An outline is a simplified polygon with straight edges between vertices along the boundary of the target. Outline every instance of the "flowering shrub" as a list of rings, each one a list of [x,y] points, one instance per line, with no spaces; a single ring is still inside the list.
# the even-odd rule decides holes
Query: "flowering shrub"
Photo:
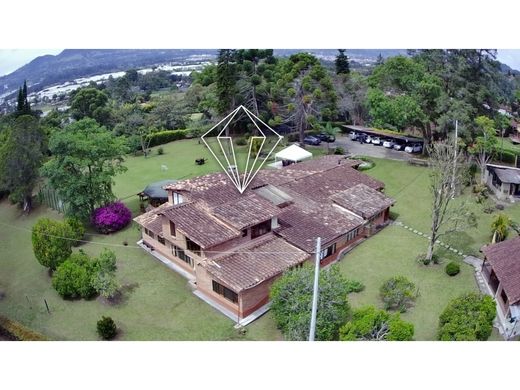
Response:
[[[96,209],[93,213],[91,220],[92,225],[100,232],[106,234],[118,231],[124,228],[130,221],[132,216],[130,210],[121,202],[116,202]]]

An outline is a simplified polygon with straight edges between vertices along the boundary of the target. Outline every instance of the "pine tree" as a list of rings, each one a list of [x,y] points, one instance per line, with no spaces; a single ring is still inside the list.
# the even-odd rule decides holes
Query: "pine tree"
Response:
[[[218,112],[222,115],[227,113],[233,108],[235,101],[235,95],[237,91],[236,85],[237,77],[237,72],[235,58],[235,50],[225,49],[221,49],[218,54],[216,82],[217,88],[217,95],[218,99],[217,108]]]
[[[379,54],[376,61],[376,65],[382,65],[384,62],[384,60],[381,53],[379,53]]]
[[[30,109],[30,105],[28,101],[28,96],[26,80],[24,80],[23,88],[22,92],[23,98],[23,110],[22,110],[25,114],[29,114],[31,110]]]
[[[20,87],[19,89],[17,101],[17,112],[22,113],[24,110],[24,101],[22,88]]]
[[[350,72],[349,60],[347,55],[345,53],[346,49],[338,49],[338,54],[336,57],[335,64],[336,70],[336,74],[349,74]]]

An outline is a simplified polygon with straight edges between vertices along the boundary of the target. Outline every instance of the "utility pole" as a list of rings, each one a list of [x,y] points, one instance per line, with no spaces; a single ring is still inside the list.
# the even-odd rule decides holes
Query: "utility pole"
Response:
[[[319,281],[320,261],[321,243],[321,239],[319,236],[316,240],[315,267],[314,281],[313,296],[312,307],[310,328],[309,337],[309,341],[314,341],[315,337],[316,323],[318,296],[319,291],[318,290]]]
[[[458,120],[455,120],[455,131],[454,148],[455,148],[454,152],[453,173],[451,186],[452,188],[452,200],[455,196],[455,188],[456,182],[455,184],[456,168],[457,157],[458,145]]]

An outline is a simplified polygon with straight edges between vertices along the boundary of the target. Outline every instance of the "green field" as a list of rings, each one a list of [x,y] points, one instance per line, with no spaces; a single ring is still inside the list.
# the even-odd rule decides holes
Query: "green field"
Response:
[[[135,225],[110,236],[92,235],[89,243],[82,245],[82,249],[95,256],[105,245],[115,250],[118,260],[117,278],[123,287],[123,298],[119,304],[111,305],[100,299],[67,301],[60,298],[51,287],[49,273],[38,264],[32,253],[30,230],[37,219],[44,216],[58,219],[62,217],[54,211],[39,207],[28,216],[24,216],[19,209],[3,201],[0,205],[0,290],[5,296],[0,300],[0,313],[52,338],[62,340],[96,340],[95,323],[103,315],[111,315],[122,330],[119,338],[123,340],[277,340],[282,338],[269,314],[248,326],[246,335],[239,335],[233,327],[234,323],[194,296],[185,280],[134,246],[139,236]],[[366,286],[365,292],[350,295],[353,306],[369,303],[379,305],[378,288],[385,279],[398,274],[406,275],[419,286],[421,294],[416,306],[403,316],[415,324],[417,340],[434,340],[439,313],[450,298],[464,292],[476,289],[471,268],[463,264],[461,274],[453,278],[448,277],[441,266],[424,267],[415,262],[415,256],[426,249],[426,240],[401,228],[392,226],[362,244],[344,257],[339,266],[347,277],[361,280]],[[117,177],[114,189],[117,196],[124,199],[136,213],[138,206],[137,193],[150,182],[170,178],[178,179],[195,176],[218,170],[217,164],[211,159],[208,151],[195,140],[183,140],[164,145],[164,156],[153,153],[149,158],[129,157],[126,162],[127,172]],[[396,161],[376,160],[376,167],[366,172],[386,182],[386,193],[397,200],[393,209],[399,219],[423,231],[428,227],[429,203],[427,170]],[[462,248],[477,251],[480,246],[489,241],[489,225],[491,216],[479,212],[479,227],[450,238]],[[520,207],[514,206],[506,210],[513,218],[520,219]],[[208,163],[202,166],[195,165],[194,160],[201,157],[208,157]],[[315,155],[323,153],[325,149],[313,148]],[[45,309],[44,298],[49,303],[50,315]],[[168,165],[168,171],[161,171],[161,165]],[[472,204],[477,212],[482,207]]]

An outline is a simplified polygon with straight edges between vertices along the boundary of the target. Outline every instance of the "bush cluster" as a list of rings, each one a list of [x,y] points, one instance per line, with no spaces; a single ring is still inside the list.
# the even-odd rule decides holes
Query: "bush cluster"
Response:
[[[447,274],[450,276],[454,276],[460,273],[460,265],[457,263],[455,262],[451,262],[446,265],[445,270],[446,274]]]
[[[68,217],[65,219],[65,223],[71,228],[72,232],[72,238],[76,240],[78,240],[73,242],[73,246],[77,246],[81,243],[80,241],[84,238],[85,232],[85,227],[80,219],[76,217]]]
[[[439,319],[439,329],[438,336],[439,340],[448,341],[484,341],[488,339],[492,331],[492,324],[496,314],[496,307],[493,299],[489,296],[484,296],[474,293],[468,293],[452,300],[442,313]]]
[[[72,252],[72,248],[73,241],[65,238],[73,238],[74,234],[69,224],[47,218],[42,218],[37,221],[32,230],[32,242],[34,254],[40,264],[52,270],[54,270],[69,257]]]
[[[243,137],[239,137],[241,138],[237,138],[235,142],[237,146],[243,146],[247,145],[247,140]]]
[[[119,231],[125,227],[130,223],[132,215],[130,210],[120,201],[95,209],[91,218],[91,222],[97,231],[106,234]]]
[[[358,293],[364,290],[365,286],[364,284],[356,280],[351,279],[347,279],[346,282],[348,293],[352,293],[353,292]]]
[[[392,309],[397,309],[401,312],[405,312],[408,307],[412,305],[418,295],[418,291],[414,283],[403,276],[396,276],[386,281],[380,288],[380,295],[387,310]]]
[[[151,147],[159,145],[168,143],[170,142],[187,138],[188,134],[188,130],[163,130],[165,131],[160,131],[150,134],[148,138],[150,142],[149,146]]]
[[[98,258],[93,259],[81,250],[73,254],[59,266],[54,273],[52,279],[52,285],[61,297],[70,299],[75,298],[82,298],[87,299],[98,293],[107,298],[114,295],[118,287],[115,281],[116,260],[114,252],[105,249]]]

